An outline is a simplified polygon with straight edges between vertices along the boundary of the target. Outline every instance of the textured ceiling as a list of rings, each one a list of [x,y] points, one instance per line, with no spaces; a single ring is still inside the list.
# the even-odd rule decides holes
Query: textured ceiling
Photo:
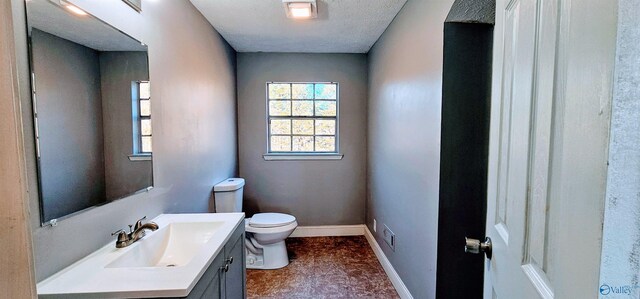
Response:
[[[27,15],[29,30],[34,27],[43,31],[99,51],[146,51],[146,46],[141,45],[141,43],[108,25],[100,20],[89,15],[83,16],[76,15],[47,0],[31,0],[27,2]]]
[[[298,20],[287,19],[281,0],[190,0],[195,6],[233,47],[237,52],[301,52],[324,53],[366,53],[382,34],[407,0],[318,0],[318,19]]]

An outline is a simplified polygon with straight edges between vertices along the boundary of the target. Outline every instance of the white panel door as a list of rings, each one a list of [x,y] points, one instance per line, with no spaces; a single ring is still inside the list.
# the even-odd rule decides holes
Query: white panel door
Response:
[[[498,14],[503,14],[503,32],[496,31],[495,39],[504,41],[501,48],[503,59],[501,88],[493,92],[499,91],[501,98],[500,126],[497,159],[489,162],[497,165],[497,183],[492,202],[488,203],[487,234],[493,241],[493,258],[489,272],[494,290],[499,291],[490,296],[500,298],[552,298],[553,295],[545,265],[546,225],[546,194],[549,159],[551,94],[546,90],[541,90],[545,82],[539,82],[540,79],[553,78],[553,69],[548,73],[540,74],[548,69],[540,69],[539,57],[545,49],[552,52],[556,45],[549,45],[550,50],[543,48],[538,37],[540,20],[543,16],[544,8],[539,0],[514,0],[507,3]],[[544,40],[554,41],[553,35]]]
[[[602,233],[599,212],[579,214],[583,210],[599,210],[598,197],[604,195],[600,174],[605,171],[607,135],[602,133],[608,128],[607,116],[603,112],[610,82],[597,78],[598,74],[590,71],[591,61],[580,61],[583,57],[566,55],[564,47],[573,47],[571,19],[598,22],[600,11],[594,10],[592,15],[569,15],[572,11],[597,2],[593,0],[570,1],[566,0],[496,0],[496,25],[494,33],[494,52],[492,110],[486,230],[493,243],[493,258],[485,264],[485,298],[576,298],[597,298],[597,286],[584,281],[593,281],[594,264],[599,261],[598,250],[581,250],[581,246],[594,245]],[[585,69],[583,81],[573,85],[602,85],[603,94],[584,97],[583,106],[572,110],[568,107],[578,102],[567,95],[567,70]],[[588,182],[593,182],[597,188],[586,198],[568,188],[577,181],[581,181],[585,188],[592,188]],[[568,150],[581,143],[593,147],[593,155]],[[573,165],[571,169],[564,164],[576,162],[598,166],[581,172]],[[574,130],[576,118],[584,123],[583,128],[596,127],[598,131],[588,132]],[[581,240],[582,228],[590,230],[589,240]],[[592,138],[576,138],[568,136],[593,133]],[[575,275],[582,271],[590,279],[580,279]],[[567,256],[573,251],[580,259]],[[610,50],[611,45],[603,43],[603,48]],[[584,51],[586,57],[594,48]],[[566,227],[577,223],[582,227]],[[602,24],[608,31],[610,23]],[[572,260],[589,262],[568,263]],[[579,35],[584,40],[590,36]],[[569,145],[562,142],[575,141]],[[582,294],[577,297],[567,294]]]

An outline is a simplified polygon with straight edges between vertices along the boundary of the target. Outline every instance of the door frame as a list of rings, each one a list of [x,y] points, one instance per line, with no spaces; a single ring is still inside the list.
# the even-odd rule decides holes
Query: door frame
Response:
[[[0,141],[0,201],[0,226],[4,229],[0,242],[3,246],[3,257],[0,263],[0,297],[13,298],[36,298],[35,277],[31,231],[29,219],[29,209],[28,192],[26,182],[27,175],[23,141],[18,78],[19,67],[17,61],[14,25],[14,18],[24,6],[24,1],[1,1],[0,6],[0,62],[2,66],[0,73]]]

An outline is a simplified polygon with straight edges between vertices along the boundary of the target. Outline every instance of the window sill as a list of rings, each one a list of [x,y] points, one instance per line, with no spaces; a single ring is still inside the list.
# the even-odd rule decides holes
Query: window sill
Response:
[[[150,154],[133,154],[128,156],[129,160],[133,162],[138,161],[152,161],[152,155]]]
[[[285,154],[277,153],[279,154],[272,153],[274,154],[264,154],[263,156],[264,160],[269,161],[306,161],[327,160],[341,160],[344,155],[339,153],[315,154]]]

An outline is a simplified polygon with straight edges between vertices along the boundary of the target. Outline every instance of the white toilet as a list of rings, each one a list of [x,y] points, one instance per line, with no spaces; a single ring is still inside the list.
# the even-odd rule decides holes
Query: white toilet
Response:
[[[297,226],[296,218],[291,215],[279,213],[257,213],[251,218],[245,219],[245,229],[247,239],[245,243],[246,259],[246,267],[252,269],[276,269],[284,267],[288,265],[289,261],[285,243],[285,239],[292,233]],[[215,200],[215,208],[216,212],[242,212],[243,188],[245,182],[243,178],[230,178],[214,186]]]

